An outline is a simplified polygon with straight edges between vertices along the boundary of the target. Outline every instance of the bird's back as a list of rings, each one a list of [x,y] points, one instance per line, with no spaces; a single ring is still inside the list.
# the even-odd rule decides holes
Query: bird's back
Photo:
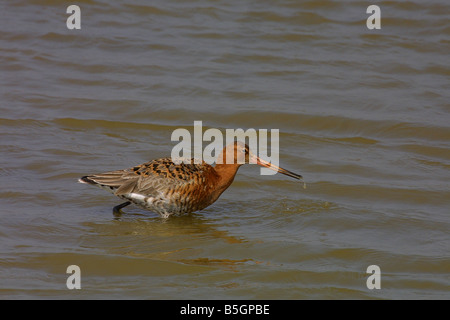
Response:
[[[157,212],[165,217],[173,214],[193,212],[205,208],[214,202],[213,190],[218,178],[214,168],[204,162],[200,164],[195,164],[193,158],[189,164],[184,163],[176,164],[169,158],[163,158],[150,161],[143,164],[126,169],[85,176],[80,179],[81,182],[98,185],[100,187],[114,193],[118,197],[125,199],[141,207]]]

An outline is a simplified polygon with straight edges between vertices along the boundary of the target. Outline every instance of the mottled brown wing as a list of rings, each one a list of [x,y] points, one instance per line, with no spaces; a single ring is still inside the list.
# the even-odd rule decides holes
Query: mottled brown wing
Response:
[[[211,170],[212,167],[205,163],[199,164],[193,164],[193,159],[190,164],[181,163],[175,165],[169,157],[155,160],[124,170],[120,170],[85,176],[80,179],[84,182],[109,187],[114,191],[114,194],[118,196],[130,193],[137,193],[152,197],[157,196],[160,192],[194,183],[202,183],[204,179],[203,171]]]

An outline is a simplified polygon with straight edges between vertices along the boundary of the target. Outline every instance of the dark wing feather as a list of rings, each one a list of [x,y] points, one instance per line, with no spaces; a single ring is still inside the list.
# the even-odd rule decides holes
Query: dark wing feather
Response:
[[[171,187],[175,187],[197,182],[201,182],[204,170],[210,170],[213,168],[205,163],[195,165],[192,159],[190,164],[181,163],[175,165],[169,157],[155,160],[124,170],[119,170],[86,176],[81,178],[82,181],[91,184],[97,184],[101,186],[106,186],[114,189],[114,194],[119,196],[129,193],[136,192],[147,195],[152,196],[156,195],[161,190],[166,190]]]

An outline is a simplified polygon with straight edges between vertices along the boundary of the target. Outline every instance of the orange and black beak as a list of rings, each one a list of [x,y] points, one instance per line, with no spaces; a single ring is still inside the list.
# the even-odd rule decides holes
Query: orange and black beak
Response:
[[[275,171],[294,178],[299,180],[303,180],[303,177],[300,175],[292,172],[261,159],[255,155],[251,154],[250,159],[250,163],[255,163],[263,167],[265,167]]]

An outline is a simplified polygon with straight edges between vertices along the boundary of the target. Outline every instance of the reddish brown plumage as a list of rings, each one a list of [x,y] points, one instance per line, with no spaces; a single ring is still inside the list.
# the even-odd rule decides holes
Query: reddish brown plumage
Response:
[[[187,213],[202,210],[216,201],[219,197],[232,183],[239,167],[243,164],[253,162],[301,180],[301,176],[266,162],[251,154],[246,144],[236,142],[224,148],[218,159],[224,159],[223,163],[212,166],[204,162],[200,164],[195,164],[193,159],[188,163],[175,164],[170,158],[157,159],[125,170],[120,170],[85,176],[79,179],[80,182],[96,185],[113,193],[117,196],[128,201],[120,206],[120,208],[132,203],[149,210],[157,212],[163,217],[167,217],[172,214]],[[234,160],[231,164],[225,163],[225,157],[229,152],[233,152]]]

